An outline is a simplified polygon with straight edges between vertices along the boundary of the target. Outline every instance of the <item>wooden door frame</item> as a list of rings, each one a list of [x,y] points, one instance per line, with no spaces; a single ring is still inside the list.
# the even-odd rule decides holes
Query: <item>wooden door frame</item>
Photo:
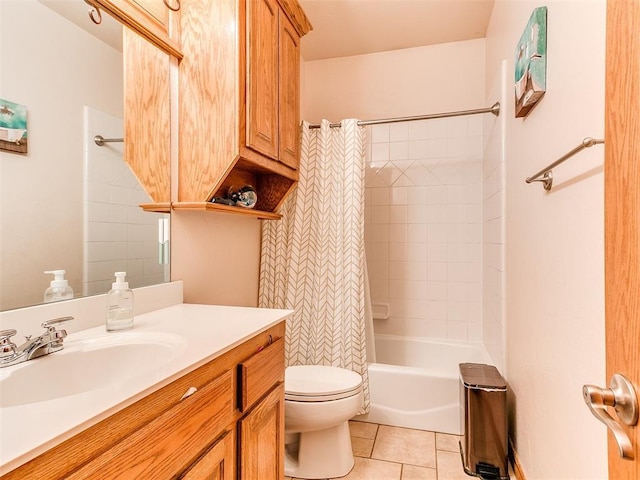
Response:
[[[607,384],[614,373],[622,373],[632,381],[638,391],[640,380],[640,0],[607,0],[606,40],[605,153],[605,295]],[[634,444],[636,461],[623,460],[619,457],[617,444],[610,433],[608,438],[609,479],[640,479],[640,428],[623,426]]]

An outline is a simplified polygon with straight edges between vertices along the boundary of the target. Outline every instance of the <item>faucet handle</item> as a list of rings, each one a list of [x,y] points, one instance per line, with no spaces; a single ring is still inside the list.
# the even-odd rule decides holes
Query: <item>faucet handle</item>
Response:
[[[61,317],[45,321],[41,325],[43,328],[48,329],[49,332],[56,332],[55,327],[60,324],[74,319],[74,317],[72,316],[64,316],[66,317]]]
[[[10,337],[15,336],[18,332],[14,329],[9,329],[5,330],[1,330],[0,333],[0,344],[5,344],[9,342]]]
[[[11,341],[11,337],[17,334],[17,332],[14,328],[0,331],[0,358],[8,356],[15,354],[17,346]]]

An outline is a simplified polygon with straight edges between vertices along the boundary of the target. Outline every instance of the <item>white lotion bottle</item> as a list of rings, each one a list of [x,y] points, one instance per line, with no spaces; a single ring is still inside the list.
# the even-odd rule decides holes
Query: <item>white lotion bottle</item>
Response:
[[[134,304],[133,293],[125,280],[126,272],[115,272],[116,282],[112,283],[112,288],[107,294],[106,330],[110,332],[127,330],[133,328],[134,318]]]
[[[66,270],[52,270],[50,271],[45,271],[44,274],[53,274],[55,279],[50,282],[50,286],[44,291],[44,303],[49,303],[63,300],[72,299],[74,294],[73,289],[68,285],[68,281],[64,277]]]

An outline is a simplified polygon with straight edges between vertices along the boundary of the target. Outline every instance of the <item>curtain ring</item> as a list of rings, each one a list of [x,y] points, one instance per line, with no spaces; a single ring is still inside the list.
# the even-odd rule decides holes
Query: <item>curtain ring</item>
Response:
[[[91,7],[88,12],[88,14],[90,18],[94,23],[98,25],[101,24],[102,20],[102,15],[100,9],[93,4],[90,0],[84,0],[86,4],[87,4]]]
[[[176,0],[177,5],[178,6],[174,7],[170,5],[168,0],[163,0],[164,3],[167,8],[175,12],[180,10],[181,6],[180,0]]]

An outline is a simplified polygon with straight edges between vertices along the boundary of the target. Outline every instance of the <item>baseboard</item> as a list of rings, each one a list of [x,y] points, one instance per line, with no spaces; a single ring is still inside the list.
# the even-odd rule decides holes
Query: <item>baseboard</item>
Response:
[[[513,469],[514,474],[516,480],[526,480],[526,476],[525,476],[523,468],[518,455],[510,439],[509,444],[510,448],[509,449],[509,460]]]

